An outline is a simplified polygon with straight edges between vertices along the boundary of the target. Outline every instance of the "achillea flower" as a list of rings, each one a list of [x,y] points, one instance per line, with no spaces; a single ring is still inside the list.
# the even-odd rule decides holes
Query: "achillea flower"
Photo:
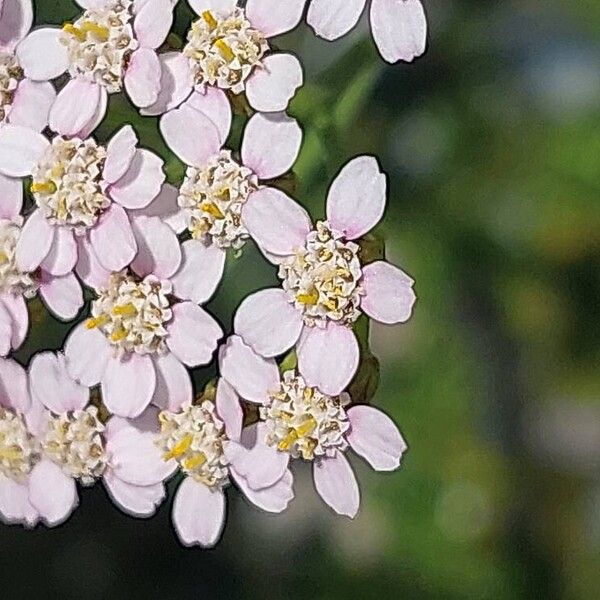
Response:
[[[221,349],[220,358],[221,374],[245,400],[259,404],[261,421],[256,427],[257,441],[262,440],[271,450],[271,457],[264,451],[262,479],[273,478],[286,468],[290,458],[297,458],[312,462],[315,488],[324,501],[339,514],[354,517],[358,511],[360,498],[358,485],[352,469],[344,454],[350,447],[378,471],[390,471],[399,468],[401,458],[407,447],[395,424],[383,412],[366,405],[350,406],[351,400],[347,393],[327,394],[317,387],[308,384],[301,372],[287,371],[280,376],[275,360],[260,357],[237,336],[232,336]],[[238,458],[238,471],[252,483],[253,465]],[[235,448],[229,452],[234,456]]]
[[[278,264],[282,287],[263,290],[249,296],[239,307],[234,320],[235,331],[257,352],[267,357],[278,356],[297,343],[299,368],[308,384],[320,388],[323,393],[336,395],[346,388],[356,371],[359,361],[359,348],[352,326],[362,312],[374,319],[387,324],[404,322],[409,319],[416,299],[413,287],[414,281],[401,270],[384,261],[377,261],[366,265],[362,263],[359,245],[354,242],[374,227],[383,215],[386,201],[386,180],[374,158],[365,156],[354,159],[344,167],[330,188],[327,204],[327,220],[313,227],[309,216],[303,208],[279,190],[266,188],[251,195],[242,208],[242,218],[248,231],[269,259]]]

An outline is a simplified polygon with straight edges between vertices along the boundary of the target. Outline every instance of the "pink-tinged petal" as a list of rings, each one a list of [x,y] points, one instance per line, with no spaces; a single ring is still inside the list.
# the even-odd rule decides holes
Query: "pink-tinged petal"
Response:
[[[124,76],[124,83],[126,91],[134,105],[141,108],[150,106],[157,101],[160,90],[160,83],[162,71],[158,56],[154,50],[142,47],[135,51],[131,56],[130,61]]]
[[[48,140],[41,134],[29,128],[15,125],[4,125],[0,131],[0,172],[9,177],[22,177],[29,176],[49,145]]]
[[[203,243],[197,240],[188,240],[182,244],[181,248],[183,257],[180,268],[172,278],[174,295],[181,299],[189,300],[197,304],[203,304],[211,298],[222,278],[225,264],[226,254],[223,250],[215,246],[206,247]]]
[[[273,37],[292,30],[298,25],[302,16],[306,0],[248,0],[246,7],[246,15],[252,26],[257,28],[263,34],[267,37]]]
[[[4,358],[0,358],[0,405],[6,408],[12,409],[20,413],[24,413],[29,410],[31,403],[28,387],[27,373],[22,366],[12,359]]]
[[[208,159],[218,153],[221,147],[220,135],[218,130],[209,117],[187,106],[183,106],[164,115],[160,121],[160,129],[165,141],[172,151],[186,164],[197,167],[205,165]]]
[[[85,10],[90,9],[97,8],[101,8],[106,5],[106,0],[75,0],[76,4]]]
[[[357,23],[365,7],[366,0],[312,0],[307,14],[307,22],[317,35],[327,40],[334,40],[340,38],[351,30]]]
[[[35,525],[39,519],[38,511],[31,504],[29,500],[29,489],[26,483],[21,484],[12,479],[0,474],[0,516],[3,522],[8,524],[17,523],[21,523],[31,527]]]
[[[97,290],[106,289],[111,273],[111,271],[103,267],[99,261],[87,237],[80,237],[78,240],[78,261],[76,267],[76,271],[84,284]]]
[[[11,344],[12,332],[12,318],[5,306],[0,302],[0,357],[5,357],[10,353],[12,348]]]
[[[119,205],[113,203],[110,208],[103,213],[95,226],[91,229],[89,234],[92,247],[98,260],[103,267],[112,271],[119,271],[129,264],[137,254],[137,246],[129,219],[124,209]]]
[[[327,218],[332,228],[343,234],[348,239],[357,239],[372,229],[381,219],[385,210],[387,182],[386,177],[380,170],[376,158],[369,156],[360,156],[347,163],[342,169],[334,181],[329,191],[327,202]]]
[[[337,452],[334,458],[323,458],[314,462],[313,467],[313,477],[316,490],[323,500],[338,514],[354,518],[358,511],[360,503],[360,493],[354,472],[343,453]]]
[[[31,128],[36,131],[42,131],[48,124],[49,113],[50,109],[56,98],[56,92],[52,84],[48,82],[37,82],[27,79],[23,79],[19,84],[14,96],[8,121],[12,124]]]
[[[168,333],[167,344],[169,348],[181,362],[190,367],[208,364],[212,359],[213,354],[218,344],[218,340],[223,337],[223,331],[215,319],[204,310],[191,302],[182,302],[173,306],[173,318],[167,327]]]
[[[81,77],[77,77],[69,81],[58,94],[49,114],[49,128],[59,134],[66,137],[76,136],[94,120],[98,107],[101,102],[101,90],[100,86]]]
[[[268,55],[263,61],[262,68],[256,70],[248,79],[246,85],[246,92],[249,103],[256,110],[260,112],[277,112],[286,110],[289,102],[294,96],[297,89],[303,85],[303,72],[301,64],[295,56],[285,53]]]
[[[132,226],[138,247],[138,252],[130,267],[141,277],[152,274],[161,279],[168,279],[179,268],[182,258],[181,249],[176,235],[169,226],[164,223],[157,217],[145,217],[141,216],[133,220]]]
[[[134,219],[139,216],[154,217],[158,217],[172,229],[176,233],[181,233],[187,228],[187,218],[185,210],[181,209],[178,204],[178,199],[179,193],[178,189],[169,184],[164,184],[159,194],[147,207],[137,210],[129,211],[130,216]]]
[[[184,56],[182,52],[171,52],[158,55],[161,66],[161,72],[160,89],[158,97],[154,104],[146,108],[141,109],[141,115],[154,116],[162,114],[177,107],[189,96],[193,89],[192,76],[190,70],[188,58]]]
[[[59,277],[55,277],[42,273],[40,279],[40,287],[39,289],[41,297],[48,309],[59,319],[65,321],[69,321],[75,318],[84,304],[83,292],[80,284],[76,276],[72,273]]]
[[[136,37],[142,47],[145,48],[156,49],[164,42],[170,30],[173,23],[173,8],[170,0],[148,0],[139,11],[135,17],[133,25]]]
[[[225,16],[233,10],[237,3],[237,0],[188,0],[190,7],[195,11],[197,15],[201,15],[205,10],[215,11],[220,14]]]
[[[349,409],[348,415],[351,425],[351,431],[347,436],[347,440],[354,451],[365,459],[375,469],[379,471],[392,471],[399,467],[402,456],[407,449],[407,445],[396,425],[386,414],[370,406],[358,405]]]
[[[224,379],[220,378],[217,385],[215,405],[217,413],[224,423],[228,439],[235,441],[239,441],[243,425],[243,410],[240,403],[240,400],[234,388]]]
[[[112,354],[110,345],[104,334],[97,329],[88,329],[85,322],[75,327],[66,340],[64,348],[68,372],[72,378],[86,386],[91,387],[97,385],[102,379],[107,367],[108,361]]]
[[[261,248],[272,254],[287,256],[294,254],[296,250],[303,247],[306,241],[306,237],[312,228],[311,220],[306,210],[283,192],[275,188],[265,187],[251,194],[242,209],[242,220],[250,234]]]
[[[273,288],[260,291],[250,295],[241,303],[234,317],[234,330],[254,351],[266,357],[278,356],[290,348],[297,342],[303,327],[303,321],[301,313],[290,303],[286,292],[279,288]]]
[[[172,515],[173,524],[180,540],[186,546],[199,545],[203,547],[213,547],[219,539],[225,523],[225,512],[226,504],[224,492],[217,488],[210,488],[204,484],[196,481],[190,477],[186,477],[179,486],[174,499]]]
[[[166,497],[166,492],[163,484],[158,484],[150,486],[137,486],[129,484],[121,480],[108,468],[103,477],[103,481],[106,489],[113,502],[123,511],[128,514],[135,517],[149,517],[155,514],[157,508]]]
[[[11,322],[11,328],[10,343],[13,350],[17,350],[22,345],[26,338],[29,328],[29,318],[27,305],[23,296],[15,294],[5,294],[0,297],[0,302],[10,318]]]
[[[84,126],[76,135],[79,139],[84,139],[88,138],[105,117],[108,105],[108,93],[105,87],[100,87],[99,89],[100,95],[98,104],[94,113],[89,120]]]
[[[67,70],[69,63],[67,47],[58,40],[62,31],[58,28],[42,28],[33,31],[19,43],[16,49],[17,57],[26,77],[36,81],[46,81],[56,78]]]
[[[361,302],[361,307],[368,316],[383,323],[392,324],[406,322],[411,316],[416,300],[416,295],[413,288],[414,280],[400,269],[384,261],[378,261],[368,265],[363,268],[362,284],[366,293]]]
[[[133,418],[139,416],[151,402],[156,386],[156,374],[151,356],[133,353],[121,357],[110,357],[101,381],[102,396],[104,403],[110,412],[116,415],[128,418]]]
[[[54,240],[49,252],[40,265],[43,270],[52,275],[57,276],[62,276],[67,274],[72,271],[76,264],[78,255],[77,250],[77,244],[74,238],[74,234],[70,229],[60,226],[55,228],[54,236]]]
[[[270,393],[278,390],[280,386],[279,370],[275,361],[271,359],[266,359],[258,355],[247,345],[243,341],[241,337],[234,335],[229,337],[226,343],[220,348],[219,357],[219,365],[221,374],[235,389],[240,396],[249,401],[261,404],[265,403]]]
[[[232,121],[232,113],[230,101],[224,91],[214,86],[204,86],[203,88],[195,91],[183,105],[198,111],[210,118],[210,119],[218,129],[221,143],[224,144],[229,135]]]
[[[283,476],[277,483],[270,487],[257,490],[252,489],[244,478],[236,474],[234,470],[231,473],[233,478],[244,495],[252,504],[265,511],[273,513],[279,513],[284,511],[294,497],[293,486],[293,477],[290,471],[287,469]]]
[[[390,63],[394,63],[400,60],[410,62],[425,52],[427,39],[427,22],[425,13],[420,0],[373,0],[371,6],[370,17],[373,36],[383,58]]]
[[[26,425],[29,432],[39,440],[44,439],[47,434],[50,424],[51,413],[43,405],[40,401],[32,397],[32,400],[30,408],[24,416]]]
[[[28,218],[23,227],[17,243],[15,254],[17,264],[22,271],[29,272],[34,271],[42,262],[50,252],[55,239],[55,234],[56,228],[50,224],[40,209],[36,209]]]
[[[0,4],[0,46],[9,49],[13,49],[27,34],[31,28],[33,20],[33,13],[32,0],[3,0]]]
[[[33,469],[29,477],[29,498],[31,503],[35,508],[46,525],[55,526],[65,521],[77,506],[79,501],[75,484],[75,480],[64,473],[58,464],[43,458]]]
[[[20,179],[12,177],[8,177],[0,173],[0,219],[3,219],[12,221],[18,217],[22,208],[23,202],[23,185]]]
[[[60,414],[71,411],[82,410],[87,405],[89,398],[89,392],[88,388],[74,381],[68,373],[66,366],[66,359],[62,353],[40,352],[34,356],[29,368],[31,393],[33,398],[55,414]]]
[[[249,120],[245,130],[241,151],[243,163],[254,171],[260,179],[267,180],[280,176],[291,169],[298,156],[302,141],[302,131],[296,120],[289,117],[284,113],[278,113],[266,114],[258,113]]]
[[[144,149],[137,149],[129,168],[122,178],[110,187],[110,195],[116,202],[129,209],[141,209],[149,205],[158,195],[165,180],[165,175],[163,169],[164,161],[158,156],[152,152]]]
[[[107,146],[107,152],[106,159],[103,170],[103,179],[109,183],[114,183],[123,177],[130,167],[137,149],[138,139],[137,135],[131,125],[125,125],[112,137]]]
[[[318,387],[323,393],[330,395],[337,395],[345,389],[352,379],[358,367],[360,356],[359,346],[355,335],[351,328],[330,321],[325,328],[313,327],[305,327],[298,343],[298,369],[309,385]]]
[[[159,355],[154,358],[154,362],[157,378],[156,387],[152,401],[153,404],[162,409],[168,410],[172,412],[177,412],[185,402],[191,402],[193,398],[193,391],[190,375],[184,365],[171,353],[168,353],[163,355]]]

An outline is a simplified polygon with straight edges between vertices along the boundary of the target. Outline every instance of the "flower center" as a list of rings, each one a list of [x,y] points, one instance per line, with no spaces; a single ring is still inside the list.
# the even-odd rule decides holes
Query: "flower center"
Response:
[[[208,486],[221,488],[227,483],[228,473],[227,462],[223,449],[227,440],[224,429],[224,424],[215,413],[215,405],[207,400],[198,405],[185,404],[180,412],[175,413],[167,411],[161,412],[159,418],[161,426],[161,431],[155,444],[164,452],[163,457],[165,461],[175,459],[183,472]]]
[[[280,265],[279,276],[283,282],[283,287],[290,299],[303,313],[305,323],[311,326],[328,319],[349,325],[355,322],[360,315],[359,308],[363,291],[360,285],[362,274],[361,264],[358,256],[359,248],[357,244],[343,240],[341,234],[331,230],[326,222],[318,222],[315,230],[308,234],[305,248],[301,249],[296,255]]]
[[[38,165],[33,169],[31,190],[38,206],[43,210],[46,217],[51,223],[72,227],[78,234],[93,226],[102,212],[111,205],[111,200],[105,195],[102,183],[102,170],[106,156],[106,149],[90,138],[82,141],[76,138],[69,140],[57,137],[52,142]]]
[[[248,168],[240,165],[232,159],[230,151],[224,150],[209,161],[208,165],[202,169],[188,168],[185,179],[181,187],[178,204],[188,212],[188,227],[194,238],[202,240],[206,245],[215,244],[223,249],[231,247],[238,249],[242,247],[249,235],[241,221],[242,206],[250,194],[258,188],[258,180],[255,174]]]
[[[15,253],[16,247],[21,231],[20,226],[16,223],[4,220],[0,220],[0,296],[6,293],[23,294],[29,297],[33,296],[37,289],[37,284],[31,273],[24,273],[16,265]]]
[[[23,79],[24,75],[22,70],[15,55],[4,51],[0,51],[0,124],[6,121],[10,112],[15,93],[19,82]]]
[[[81,76],[106,88],[110,94],[122,91],[124,72],[130,55],[139,45],[134,36],[132,24],[132,0],[109,0],[103,8],[89,8],[75,23],[64,23],[61,41],[67,48],[70,62],[69,71],[72,77]]]
[[[11,410],[0,407],[0,473],[18,482],[23,482],[39,458],[39,447],[34,437],[30,434],[22,417]]]
[[[269,445],[277,447],[279,451],[287,452],[294,458],[301,457],[307,461],[323,455],[332,456],[336,450],[344,451],[348,447],[345,436],[351,426],[344,407],[351,401],[346,393],[334,398],[323,394],[316,388],[308,387],[303,378],[292,371],[288,371],[284,373],[280,389],[277,393],[271,395],[266,405],[260,408],[260,415],[268,427],[267,441]]]
[[[102,434],[105,428],[98,418],[98,411],[96,407],[90,406],[85,409],[50,417],[49,428],[42,443],[43,449],[47,456],[62,467],[63,471],[71,477],[78,478],[83,485],[90,485],[103,474],[107,463],[107,459]]]
[[[252,27],[251,23],[246,19],[243,9],[235,8],[229,15],[223,16],[207,10],[202,14],[201,18],[193,23],[187,37],[188,42],[183,51],[185,56],[189,58],[195,84],[204,84],[215,85],[223,89],[230,89],[237,94],[244,90],[246,81],[255,67],[261,64],[262,58],[269,49],[266,39],[262,33]]]
[[[132,352],[143,354],[162,353],[166,352],[166,338],[168,333],[164,325],[173,317],[168,296],[172,292],[171,283],[162,281],[151,275],[140,281],[125,272],[113,273],[110,277],[107,289],[100,292],[97,300],[93,301],[91,311],[92,317],[85,323],[88,329],[99,328],[119,353]]]

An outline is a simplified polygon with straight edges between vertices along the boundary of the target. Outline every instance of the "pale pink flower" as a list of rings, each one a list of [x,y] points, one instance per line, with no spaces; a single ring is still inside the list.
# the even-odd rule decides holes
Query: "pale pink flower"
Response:
[[[184,365],[191,367],[208,364],[222,334],[221,326],[198,304],[206,303],[215,291],[223,272],[223,260],[192,240],[180,245],[175,233],[157,217],[138,216],[133,220],[133,228],[138,252],[129,270],[113,272],[106,269],[89,253],[90,262],[77,271],[85,282],[96,289],[96,300],[92,301],[91,318],[76,327],[66,341],[65,350],[69,372],[74,379],[86,386],[101,385],[103,402],[111,412],[119,416],[132,418],[141,414],[151,402],[163,408],[180,397],[188,398],[191,390],[190,376]]]
[[[287,371],[281,375],[274,360],[259,356],[237,336],[232,336],[221,349],[219,363],[222,377],[247,401],[259,404],[261,420],[256,426],[257,439],[270,448],[271,456],[263,449],[261,480],[277,477],[282,469],[287,469],[289,458],[300,458],[313,463],[313,477],[316,490],[325,502],[339,514],[354,517],[358,511],[360,500],[359,488],[353,471],[344,453],[350,448],[364,459],[377,471],[391,471],[397,469],[407,446],[396,426],[388,416],[373,407],[362,405],[349,406],[351,400],[347,392],[334,395],[325,394],[317,387],[308,385],[301,372]],[[238,459],[237,468],[252,484],[252,474],[257,472],[254,465]]]
[[[30,30],[33,19],[32,0],[4,0],[0,5],[0,126],[7,123],[29,127],[37,131],[43,130],[48,124],[49,111],[56,97],[56,93],[51,83],[42,81],[34,81],[25,75],[15,49]]]
[[[427,37],[427,21],[421,0],[371,0],[370,9],[370,20],[373,37],[381,55],[388,63],[402,61],[410,62],[425,52]],[[369,0],[311,0],[306,20],[317,35],[327,40],[335,40],[348,33],[357,23]]]
[[[165,41],[173,21],[173,0],[77,0],[85,12],[72,23],[65,23],[62,28],[47,27],[34,30],[17,45],[16,54],[26,76],[33,81],[49,81],[67,72],[71,79],[59,93],[49,115],[50,128],[63,135],[88,136],[102,120],[106,112],[108,95],[119,92],[124,88],[135,105],[139,107],[148,107],[156,102],[160,91],[162,71],[156,49]]]
[[[345,389],[355,373],[359,363],[359,344],[351,327],[363,312],[373,319],[388,324],[404,322],[410,318],[416,298],[413,288],[414,281],[401,270],[384,261],[362,265],[358,244],[354,242],[373,228],[383,216],[386,200],[386,176],[380,172],[376,158],[363,156],[350,161],[341,171],[330,188],[327,203],[327,222],[318,222],[314,228],[308,214],[301,206],[282,192],[273,188],[266,188],[253,193],[241,209],[246,228],[268,258],[278,265],[283,288],[265,289],[247,297],[238,308],[234,321],[234,329],[254,351],[267,357],[277,356],[297,344],[299,369],[309,385],[319,387],[325,394],[336,395]]]
[[[236,0],[189,0],[189,4],[199,17],[192,25],[182,52],[165,54],[160,57],[163,67],[163,83],[157,102],[152,106],[143,109],[142,114],[161,114],[176,107],[187,98],[194,88],[201,92],[208,86],[217,88],[224,98],[227,89],[235,94],[245,93],[251,106],[259,112],[279,112],[285,110],[290,100],[303,82],[302,68],[297,58],[290,53],[274,52],[269,42],[270,38],[294,29],[301,19],[305,0],[248,0],[242,8]]]

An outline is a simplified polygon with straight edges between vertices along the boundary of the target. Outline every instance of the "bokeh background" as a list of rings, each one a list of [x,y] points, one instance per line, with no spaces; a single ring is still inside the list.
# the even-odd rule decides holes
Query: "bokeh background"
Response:
[[[389,210],[379,230],[389,258],[415,276],[419,301],[412,321],[400,327],[372,326],[371,345],[381,361],[381,384],[373,400],[397,420],[410,446],[400,471],[392,474],[374,474],[360,460],[354,460],[362,491],[362,510],[354,522],[336,517],[318,500],[303,464],[296,469],[297,500],[283,517],[260,514],[230,488],[228,524],[220,544],[215,550],[182,549],[170,529],[168,501],[152,521],[135,521],[112,507],[101,486],[82,492],[81,505],[67,524],[54,530],[0,527],[0,586],[3,598],[120,599],[220,598],[275,599],[399,598],[412,599],[592,599],[600,595],[600,3],[594,0],[425,0],[431,28],[428,54],[411,65],[388,66],[378,57],[365,21],[348,37],[331,45],[316,39],[306,26],[276,42],[281,47],[294,49],[305,63],[307,83],[289,109],[303,123],[305,139],[292,192],[317,218],[323,215],[327,186],[344,162],[360,153],[376,153],[390,180]],[[233,311],[243,295],[277,281],[273,270],[249,244],[240,258],[230,260],[223,285],[209,307],[229,328]],[[102,141],[123,122],[134,121],[143,143],[159,149],[168,161],[169,178],[176,183],[184,171],[158,140],[155,120],[139,118],[123,98],[113,98],[111,115],[97,133]],[[59,348],[66,333],[34,302],[34,333],[19,357],[25,364],[36,347]],[[70,0],[35,0],[37,24],[64,22],[79,12]],[[177,10],[176,32],[184,35],[191,13],[182,0]],[[199,386],[212,374],[207,369],[196,376]]]

